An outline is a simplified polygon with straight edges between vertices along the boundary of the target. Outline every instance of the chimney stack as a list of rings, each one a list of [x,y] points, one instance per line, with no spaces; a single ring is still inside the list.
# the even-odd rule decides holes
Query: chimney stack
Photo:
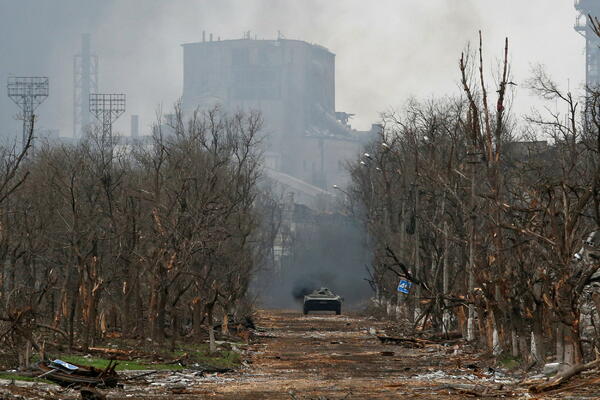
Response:
[[[130,134],[132,138],[137,139],[139,136],[139,116],[137,115],[131,115],[131,129]]]

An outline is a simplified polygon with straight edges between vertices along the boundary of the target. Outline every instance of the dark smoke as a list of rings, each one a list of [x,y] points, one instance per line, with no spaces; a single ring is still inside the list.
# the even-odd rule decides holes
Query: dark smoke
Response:
[[[345,299],[344,304],[345,309],[360,305],[371,296],[372,292],[366,280],[368,274],[365,268],[370,262],[364,231],[359,222],[350,217],[339,214],[315,214],[310,218],[297,222],[293,248],[288,258],[283,260],[280,272],[266,271],[257,279],[255,289],[258,293],[263,306],[275,308],[297,308],[305,295],[321,287],[326,287]]]
[[[317,288],[313,285],[308,286],[304,283],[296,282],[296,283],[293,288],[292,293],[293,298],[298,301],[303,301],[305,295],[309,294],[310,293]]]

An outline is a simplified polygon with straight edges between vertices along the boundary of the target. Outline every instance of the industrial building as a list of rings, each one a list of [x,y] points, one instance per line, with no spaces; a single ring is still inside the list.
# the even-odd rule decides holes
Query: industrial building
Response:
[[[229,111],[244,110],[260,110],[264,120],[263,132],[267,136],[265,152],[265,164],[275,179],[295,188],[298,195],[307,194],[313,197],[324,192],[333,184],[344,184],[349,180],[345,167],[346,161],[357,158],[363,145],[376,133],[375,126],[371,131],[361,132],[351,129],[347,122],[351,114],[335,111],[335,55],[324,47],[303,41],[280,38],[273,40],[261,40],[251,39],[249,34],[238,40],[205,40],[204,33],[202,42],[183,44],[184,62],[183,105],[185,110],[204,109],[219,105]]]

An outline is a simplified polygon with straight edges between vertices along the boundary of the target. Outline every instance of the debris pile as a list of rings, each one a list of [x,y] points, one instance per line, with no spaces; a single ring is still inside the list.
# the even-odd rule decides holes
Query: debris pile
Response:
[[[117,386],[119,377],[115,370],[118,363],[111,361],[105,369],[99,369],[92,366],[85,366],[68,363],[58,359],[51,361],[39,361],[36,366],[42,373],[36,377],[47,379],[65,387],[83,387],[87,386],[112,388]]]

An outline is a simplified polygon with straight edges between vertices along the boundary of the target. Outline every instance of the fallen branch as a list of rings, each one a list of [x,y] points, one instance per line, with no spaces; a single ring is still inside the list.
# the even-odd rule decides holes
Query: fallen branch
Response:
[[[63,330],[62,330],[59,328],[53,327],[53,326],[40,323],[35,324],[40,328],[44,328],[55,332],[58,333],[68,340],[69,338],[68,334]]]
[[[600,383],[600,378],[596,378],[591,380],[580,382],[575,384],[563,386],[555,390],[555,393],[559,393],[565,391],[572,391],[578,388],[580,388],[586,386],[596,385],[596,384]],[[553,391],[548,391],[551,392]],[[547,393],[550,394],[552,393]]]
[[[168,361],[164,361],[164,364],[178,364],[185,365],[185,364],[189,358],[189,355],[186,351],[181,357]]]
[[[234,371],[234,369],[233,368],[221,367],[212,366],[204,364],[200,364],[196,363],[191,365],[186,366],[187,368],[204,373],[225,373]]]
[[[301,397],[297,397],[295,392],[291,391],[287,393],[289,394],[289,395],[292,400],[299,400],[303,399]],[[318,398],[314,398],[314,400],[330,400],[328,397],[320,396]],[[352,392],[347,393],[341,400],[345,400],[348,399],[351,394],[352,396]],[[311,396],[311,400],[313,399]],[[309,399],[307,398],[306,398],[307,400]]]
[[[431,345],[435,344],[435,343],[425,339],[411,338],[384,336],[379,335],[377,337],[382,344],[394,344],[399,345],[408,343],[416,347],[422,348],[427,345]]]
[[[551,381],[537,385],[534,385],[529,388],[529,391],[533,393],[538,393],[547,391],[552,390],[557,388],[563,384],[571,378],[579,374],[584,371],[594,368],[600,365],[600,359],[596,359],[596,360],[586,364],[582,364],[576,365],[560,373]]]
[[[134,350],[128,350],[118,349],[99,347],[90,347],[89,346],[88,351],[92,352],[103,353],[113,354],[132,355],[134,352]]]
[[[160,371],[156,370],[152,370],[154,371],[147,372],[122,379],[122,381],[125,381],[137,379],[154,374]]]
[[[485,389],[482,391],[477,389],[483,388],[481,385],[459,384],[444,384],[446,385],[437,386],[434,390],[448,390],[448,389],[457,391],[461,394],[473,396],[478,397],[483,397],[486,393]]]
[[[152,354],[136,350],[129,350],[108,348],[98,347],[89,347],[88,349],[78,346],[73,346],[74,350],[87,353],[103,355],[107,357],[122,360],[130,360],[136,357],[142,357],[151,356]],[[49,343],[54,347],[59,347],[59,344]]]
[[[462,332],[458,331],[451,331],[453,332],[439,333],[432,333],[425,335],[423,335],[423,338],[427,340],[439,342],[440,341],[444,342],[444,343],[450,340],[456,340],[463,339],[463,337]]]

